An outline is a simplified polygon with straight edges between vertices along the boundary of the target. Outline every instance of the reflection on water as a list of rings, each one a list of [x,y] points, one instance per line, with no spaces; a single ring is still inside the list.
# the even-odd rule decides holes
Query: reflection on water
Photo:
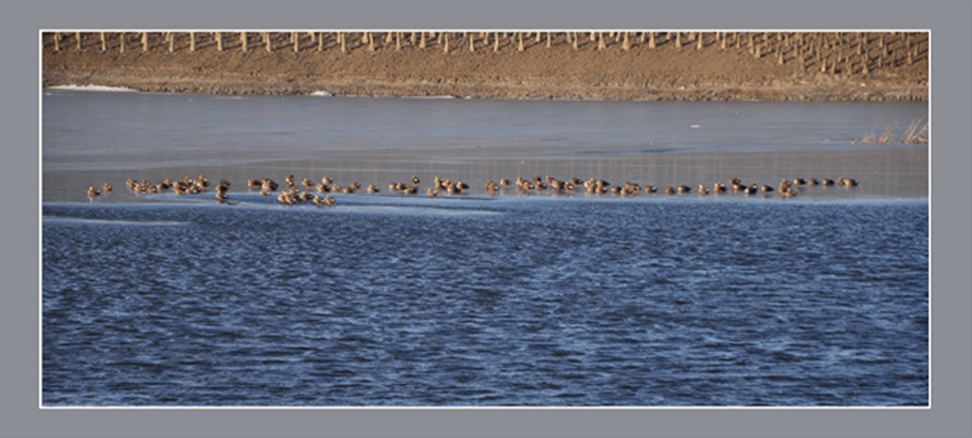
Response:
[[[923,145],[857,145],[853,142],[895,120],[900,126],[927,114],[927,105],[919,103],[693,103],[497,101],[332,98],[328,97],[250,97],[229,100],[217,96],[49,91],[43,98],[43,166],[44,202],[83,201],[85,188],[108,181],[117,187],[127,178],[157,180],[205,174],[211,179],[226,178],[239,184],[247,179],[267,177],[281,180],[288,174],[318,180],[321,176],[382,186],[417,175],[427,182],[435,175],[469,183],[473,192],[483,193],[486,179],[550,176],[562,179],[598,177],[617,184],[629,181],[657,186],[710,184],[732,178],[776,186],[781,179],[853,177],[863,182],[853,193],[832,191],[828,197],[926,197],[928,193],[928,148]]]

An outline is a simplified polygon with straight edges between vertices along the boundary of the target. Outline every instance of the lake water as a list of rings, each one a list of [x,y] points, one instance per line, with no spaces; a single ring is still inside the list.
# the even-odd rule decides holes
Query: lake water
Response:
[[[233,97],[45,90],[43,98],[42,325],[42,401],[45,406],[927,406],[929,402],[928,149],[925,145],[862,146],[854,141],[895,121],[902,127],[928,112],[922,104],[780,103],[626,103],[312,97]],[[487,179],[547,176],[599,178],[615,183],[697,186],[735,177],[776,187],[781,179],[855,177],[858,187],[803,187],[796,198],[728,193],[717,196],[644,194],[632,197],[505,190],[494,197],[482,187]],[[322,176],[380,186],[379,194],[334,194],[335,206],[285,205],[243,187],[245,179],[268,177],[282,183],[287,174],[319,181]],[[231,180],[230,204],[218,204],[211,190],[200,195],[138,195],[124,188],[125,178],[157,180],[200,175]],[[387,182],[408,180],[420,176],[423,194],[435,175],[469,182],[467,194],[431,198],[388,193]],[[108,181],[113,192],[89,199],[85,189]]]

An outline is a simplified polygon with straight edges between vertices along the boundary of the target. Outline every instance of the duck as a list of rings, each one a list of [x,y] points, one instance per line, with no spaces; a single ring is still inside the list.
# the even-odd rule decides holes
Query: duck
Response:
[[[376,185],[372,184],[370,184],[367,188],[367,193],[371,194],[380,192],[380,190]]]
[[[216,190],[215,196],[218,201],[220,202],[224,201],[229,198],[229,195],[223,190]]]
[[[413,174],[412,179],[413,184],[417,184],[416,185],[420,183],[420,179],[415,175],[414,176]]]
[[[334,198],[330,196],[326,196],[324,199],[324,201],[328,206],[332,206],[336,201],[335,198]]]
[[[320,183],[316,185],[316,191],[319,193],[326,193],[330,191],[330,187],[322,183]]]
[[[758,192],[758,187],[755,183],[745,188],[744,191],[745,195],[752,195]]]
[[[644,188],[644,192],[647,193],[655,193],[657,192],[657,188],[654,186],[650,185],[646,185]]]
[[[802,178],[796,178],[793,180],[793,184],[800,186],[801,185],[805,185],[807,181]]]
[[[438,193],[435,189],[431,188],[427,189],[427,196],[430,197],[436,197]]]
[[[709,194],[710,192],[704,185],[700,184],[699,187],[699,195],[701,196],[705,196]]]
[[[816,186],[820,184],[820,181],[815,178],[811,178],[808,180],[808,184],[814,186]]]
[[[767,185],[763,185],[762,187],[762,191],[765,193],[769,193],[774,191],[775,190],[771,187]]]
[[[333,179],[326,176],[323,176],[321,182],[326,185],[330,185],[333,183]]]
[[[667,188],[666,186],[665,193],[667,195],[674,195],[676,192],[674,188],[670,186],[668,186]]]
[[[687,193],[691,191],[691,188],[687,186],[683,185],[680,185],[678,188],[678,194]]]
[[[725,193],[726,189],[726,185],[720,181],[721,182],[716,182],[713,187],[713,190],[717,193]]]
[[[319,207],[323,206],[324,202],[324,199],[317,195],[314,195],[313,200],[317,207]]]
[[[97,189],[92,186],[91,185],[87,191],[87,195],[90,197],[93,197],[101,195],[101,191]]]
[[[834,180],[827,178],[826,178],[822,180],[822,185],[827,186],[832,186],[835,184]]]
[[[104,192],[107,193],[107,192],[111,192],[113,187],[107,182],[105,182],[102,187]]]
[[[505,178],[501,178],[498,184],[508,187],[511,185],[511,181],[509,179]]]

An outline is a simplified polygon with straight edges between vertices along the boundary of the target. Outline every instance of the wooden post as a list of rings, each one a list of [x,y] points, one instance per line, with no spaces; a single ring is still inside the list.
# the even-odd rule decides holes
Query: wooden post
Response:
[[[703,47],[703,42],[704,34],[703,32],[699,32],[697,38],[697,45],[696,49],[700,51]]]
[[[603,33],[604,32],[598,32],[597,34],[598,46],[598,50],[602,50],[606,48],[606,44],[604,40]]]
[[[172,31],[168,33],[169,47],[169,53],[173,53],[174,51],[174,45],[175,35]]]
[[[579,37],[575,32],[573,35],[572,42],[572,46],[573,50],[578,50],[579,46],[579,41],[578,43]]]
[[[270,32],[263,32],[264,39],[266,51],[269,53],[272,53],[272,49]]]
[[[101,46],[102,47],[101,52],[103,53],[107,52],[107,45],[106,41],[105,32],[100,32],[100,36]]]
[[[469,34],[468,37],[469,45],[469,49],[471,53],[475,53],[475,48],[474,43],[475,35],[473,34]]]
[[[400,51],[401,49],[401,42],[402,32],[396,32],[395,36],[396,40],[396,51]]]
[[[241,32],[241,36],[240,34],[241,40],[242,52],[245,53],[247,52],[247,36],[246,32]]]
[[[780,65],[784,65],[783,47],[778,47],[777,51],[778,55],[778,64]]]
[[[483,38],[484,42],[483,45],[488,48],[490,43],[489,42],[489,37],[490,33],[488,32],[483,32]]]
[[[656,46],[655,37],[655,32],[649,32],[649,38],[648,47],[653,50]]]
[[[385,40],[384,43],[387,44],[391,43],[393,40],[393,33],[391,32],[386,32]]]
[[[629,38],[629,32],[624,32],[623,39],[622,49],[625,51],[628,51],[630,47]]]
[[[525,49],[523,41],[523,37],[522,32],[518,32],[516,33],[518,40],[518,51],[522,53]]]
[[[425,49],[426,47],[426,34],[425,32],[421,32],[421,37],[419,46],[421,49]]]
[[[440,34],[440,37],[443,41],[443,53],[447,54],[449,51],[449,45],[448,47],[449,42],[448,33],[444,32]]]
[[[681,47],[681,43],[680,32],[676,32],[676,38],[675,47],[676,49],[680,49]]]
[[[368,42],[369,47],[369,51],[373,52],[376,50],[374,42],[374,38],[371,32],[367,32],[366,35]]]
[[[542,40],[542,33],[538,31],[537,33],[536,31],[536,38],[535,43],[540,43]]]
[[[339,32],[338,35],[339,41],[340,39],[341,51],[343,53],[347,53],[346,42],[346,37],[343,32]]]
[[[498,52],[500,43],[500,37],[498,33],[497,33],[495,34],[494,35],[494,50],[493,48],[494,53]]]
[[[54,35],[54,48],[55,52],[59,52],[59,44],[60,34],[59,32],[55,32]]]
[[[81,34],[80,32],[76,32],[77,47],[77,51],[81,51],[82,49],[82,39]]]
[[[324,44],[323,39],[324,33],[322,32],[317,32],[316,34],[318,41],[318,52],[322,52],[324,47]]]
[[[547,48],[551,48],[552,46],[552,39],[551,32],[547,32],[547,42],[546,46]]]
[[[215,37],[217,44],[217,49],[220,53],[223,49],[222,44],[221,32],[215,32]]]
[[[142,52],[147,52],[148,50],[148,43],[147,32],[142,32],[142,36],[141,40],[142,44]]]
[[[361,39],[361,44],[363,45],[368,43],[368,33],[364,32],[362,32]]]
[[[190,51],[191,53],[195,51],[195,47],[194,32],[189,32],[190,38]]]
[[[126,37],[125,32],[121,32],[120,35],[120,53],[125,53],[125,43]]]
[[[640,44],[644,44],[646,41],[647,35],[646,37],[646,32],[640,32]]]

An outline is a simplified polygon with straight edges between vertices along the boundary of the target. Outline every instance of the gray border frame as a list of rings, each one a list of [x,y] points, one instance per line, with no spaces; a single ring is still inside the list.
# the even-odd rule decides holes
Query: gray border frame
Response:
[[[972,151],[972,59],[967,45],[972,39],[972,1],[614,1],[602,2],[538,1],[516,2],[368,1],[195,2],[41,1],[0,0],[0,188],[0,366],[0,437],[29,436],[229,436],[246,437],[279,436],[805,436],[972,437],[968,413],[972,411],[972,346],[969,342],[972,274],[972,203],[967,195]],[[23,182],[39,181],[39,29],[156,28],[273,28],[575,28],[796,29],[907,29],[932,31],[932,144],[931,194],[932,377],[932,409],[486,409],[39,409],[39,200]]]

